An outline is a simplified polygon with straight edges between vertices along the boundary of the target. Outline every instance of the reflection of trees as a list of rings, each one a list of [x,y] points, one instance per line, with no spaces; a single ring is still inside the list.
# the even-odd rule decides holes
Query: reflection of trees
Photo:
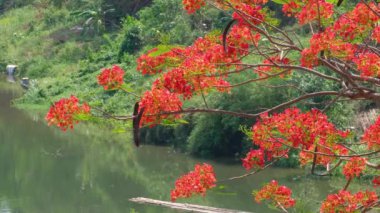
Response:
[[[52,131],[45,126],[25,118],[26,116],[19,111],[9,108],[7,102],[9,98],[9,94],[1,93],[0,97],[2,105],[0,110],[0,196],[5,203],[8,203],[9,208],[17,212],[74,212],[78,211],[89,212],[93,210],[102,210],[99,212],[114,211],[120,210],[121,205],[115,205],[114,199],[109,199],[109,201],[102,203],[107,197],[112,198],[109,193],[103,193],[105,186],[99,185],[95,185],[93,189],[85,190],[81,189],[82,183],[80,179],[82,176],[81,162],[85,163],[86,151],[80,145],[80,141],[84,138],[74,134],[64,135],[60,133]],[[67,140],[74,141],[78,143],[68,143]],[[102,160],[98,157],[97,161]],[[127,208],[125,204],[123,209]]]
[[[34,122],[23,113],[17,110],[9,108],[6,102],[12,97],[6,92],[0,93],[0,97],[2,105],[0,110],[0,196],[10,209],[20,212],[126,212],[133,206],[128,202],[128,198],[136,196],[150,196],[155,191],[167,195],[169,189],[168,185],[159,189],[152,179],[148,171],[141,166],[136,158],[138,153],[125,136],[112,137],[113,133],[101,132],[94,127],[83,127],[82,132],[88,131],[90,136],[88,137],[75,133],[63,133],[50,129],[40,122]],[[148,207],[145,211],[154,211],[154,208]]]
[[[16,83],[10,83],[5,81],[6,77],[6,75],[3,75],[0,70],[0,91],[4,97],[1,98],[5,98],[5,94],[7,96],[7,100],[4,99],[1,103],[0,101],[1,106],[3,106],[5,104],[7,104],[9,98],[15,98],[19,97],[22,93],[22,89],[20,85]],[[1,107],[3,108],[5,107]]]
[[[156,199],[169,200],[169,192],[177,177],[193,169],[194,164],[204,160],[195,160],[183,154],[176,153],[170,148],[162,147],[144,146],[138,150],[134,147],[127,134],[117,135],[111,132],[101,131],[93,126],[83,126],[79,131],[65,133],[49,128],[39,120],[33,121],[28,117],[35,117],[34,113],[26,114],[16,110],[3,106],[0,110],[0,176],[0,197],[5,197],[11,209],[23,212],[126,212],[132,207],[137,209],[144,208],[142,212],[161,212],[157,208],[136,206],[128,202],[128,198],[142,196]],[[241,184],[226,183],[227,188],[223,190],[215,190],[211,192],[204,198],[200,197],[184,201],[205,205],[252,210],[259,208],[267,210],[265,206],[258,206],[253,203],[250,196],[252,189],[260,187],[260,183],[268,181],[268,174],[263,173],[250,179],[242,180]],[[220,178],[244,172],[240,166],[216,164],[212,162]],[[276,178],[282,178],[290,174],[279,172]],[[12,97],[1,95],[2,102]]]

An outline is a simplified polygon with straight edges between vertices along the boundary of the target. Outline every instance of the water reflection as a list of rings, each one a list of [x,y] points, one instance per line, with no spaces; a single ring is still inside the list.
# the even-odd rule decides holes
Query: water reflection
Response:
[[[133,210],[140,212],[170,212],[169,210],[151,206],[143,206],[129,202],[128,199],[134,197],[147,197],[155,199],[169,200],[169,191],[178,176],[192,169],[195,163],[204,161],[174,151],[170,148],[146,146],[136,149],[127,135],[117,135],[103,131],[93,126],[82,126],[82,132],[88,132],[87,136],[76,132],[63,133],[48,127],[42,121],[30,119],[36,116],[9,107],[10,100],[18,94],[12,90],[5,90],[0,88],[0,212],[129,212]],[[304,209],[318,205],[312,200],[319,200],[327,191],[332,190],[326,179],[306,180],[304,171],[296,169],[271,169],[254,176],[239,181],[223,183],[221,188],[211,191],[206,198],[199,197],[184,201],[210,206],[243,210],[255,212],[275,212],[262,205],[258,205],[252,202],[251,192],[272,179],[277,179],[281,183],[294,188],[298,197],[309,198],[310,202],[305,204]],[[244,172],[240,165],[223,164],[215,162],[208,162],[215,166],[215,170],[219,179],[223,179],[235,174],[240,174]]]
[[[7,75],[7,82],[14,83],[16,82],[16,80],[14,76],[12,75]]]

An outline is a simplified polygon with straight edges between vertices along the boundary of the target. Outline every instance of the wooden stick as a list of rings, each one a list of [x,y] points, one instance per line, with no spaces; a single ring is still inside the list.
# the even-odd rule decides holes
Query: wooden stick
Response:
[[[204,206],[191,204],[183,203],[178,203],[165,201],[150,199],[151,198],[136,197],[138,198],[133,198],[129,199],[129,201],[142,204],[149,204],[154,205],[171,208],[174,209],[178,209],[191,212],[208,213],[250,213],[248,212],[219,208]]]

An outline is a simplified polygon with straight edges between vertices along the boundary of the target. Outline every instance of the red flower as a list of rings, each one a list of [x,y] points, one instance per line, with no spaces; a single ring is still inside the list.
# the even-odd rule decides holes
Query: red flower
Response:
[[[323,51],[325,55],[327,55],[344,60],[353,60],[356,49],[356,45],[350,43],[343,40],[337,36],[335,30],[330,27],[324,31],[319,33],[314,34],[310,40],[310,48],[302,50],[301,65],[308,67],[313,67],[318,65],[318,54]]]
[[[228,55],[233,57],[236,55],[247,55],[249,51],[249,47],[252,45],[257,46],[259,41],[261,37],[262,36],[258,33],[253,32],[248,26],[244,25],[234,25],[228,34],[227,41],[227,51]]]
[[[378,197],[376,193],[376,192],[367,191],[363,192],[359,191],[359,192],[355,194],[355,197],[358,203],[359,203],[364,207],[368,208],[369,207],[373,207],[374,204],[378,201]]]
[[[301,25],[306,24],[310,22],[319,20],[323,21],[332,17],[334,11],[333,10],[333,4],[329,3],[324,0],[308,0],[304,1],[292,0],[283,5],[283,11],[286,15],[291,16],[295,16],[298,20]]]
[[[260,76],[267,76],[267,74],[272,75],[286,71],[286,72],[280,75],[280,77],[284,77],[286,75],[291,73],[291,70],[278,67],[276,66],[287,65],[291,62],[290,61],[289,58],[278,56],[273,56],[268,58],[263,61],[263,64],[274,65],[272,66],[262,66],[255,70],[259,75]]]
[[[349,162],[347,162],[343,168],[343,174],[347,177],[345,178],[350,179],[356,176],[357,177],[361,174],[366,167],[366,161],[364,158],[358,157],[352,157]]]
[[[271,115],[273,116],[263,115],[261,118],[252,128],[252,137],[253,143],[265,151],[274,153],[274,158],[285,154],[289,147],[299,148],[306,150],[313,151],[316,143],[318,146],[318,151],[328,154],[342,154],[348,151],[342,146],[334,143],[338,140],[348,136],[348,132],[338,130],[333,124],[329,122],[327,116],[318,110],[314,110],[303,113],[297,108],[286,109],[283,113]],[[327,156],[318,155],[316,164],[325,165],[334,160],[335,158]],[[309,161],[313,159],[313,154],[304,152],[300,152],[300,160],[302,164],[308,163]]]
[[[378,27],[375,27],[372,33],[372,39],[376,41],[378,43],[380,43],[380,26],[376,26]]]
[[[90,112],[90,108],[85,102],[81,105],[79,105],[78,100],[78,98],[74,96],[69,97],[71,98],[63,98],[53,104],[54,105],[50,107],[50,109],[45,118],[48,122],[49,125],[55,125],[60,128],[64,131],[70,128],[72,129],[74,124],[79,122],[78,121],[75,117],[76,116],[82,114],[89,114]]]
[[[203,165],[198,165],[200,164],[195,165],[194,171],[180,177],[175,183],[175,189],[171,190],[171,200],[174,201],[179,198],[186,198],[190,197],[195,194],[199,194],[205,196],[207,190],[215,187],[216,180],[212,165],[204,163]]]
[[[168,114],[159,114],[162,113],[168,113],[173,112],[180,111],[182,106],[182,102],[177,94],[171,92],[166,89],[160,89],[153,87],[151,91],[145,92],[140,102],[140,109],[145,108],[144,113],[141,120],[141,126],[148,124],[152,126],[160,122],[164,119],[172,119],[179,118],[182,116],[179,114],[172,115]]]
[[[301,65],[306,67],[310,68],[314,67],[318,65],[318,52],[315,51],[310,48],[305,48],[302,52],[300,62],[301,60]]]
[[[228,41],[241,47],[233,47],[234,51],[230,51],[227,55],[224,51],[223,45],[220,45],[220,36],[207,36],[204,38],[198,38],[193,45],[186,48],[173,48],[163,53],[158,54],[156,49],[149,51],[148,54],[141,56],[137,61],[138,65],[137,69],[144,74],[154,74],[164,72],[153,84],[154,90],[165,90],[178,98],[187,99],[191,98],[195,94],[206,94],[213,89],[222,92],[229,92],[229,84],[226,80],[227,75],[220,75],[229,65],[218,66],[217,64],[226,64],[233,61],[239,55],[248,52],[241,50],[242,46],[249,45],[245,42],[253,42],[259,39],[255,35],[253,40],[250,31],[245,26],[244,31],[231,30],[231,32],[236,38],[229,37]],[[244,43],[238,43],[240,38],[244,38]]]
[[[261,190],[255,193],[255,198],[256,202],[260,203],[264,200],[270,200],[274,206],[278,207],[289,208],[293,207],[295,205],[296,201],[292,198],[291,199],[292,191],[288,187],[284,186],[279,186],[278,182],[274,180],[272,180],[269,184],[265,185]]]
[[[264,152],[261,150],[250,150],[250,151],[246,156],[243,160],[242,158],[243,163],[243,167],[247,169],[245,170],[249,170],[255,167],[263,168],[265,164],[264,156]]]
[[[324,0],[308,0],[306,4],[303,6],[301,10],[296,16],[298,20],[301,25],[309,23],[309,22],[314,21],[319,19],[323,20],[332,17],[333,13],[334,13],[333,9],[333,5],[330,3],[328,3]]]
[[[205,5],[207,3],[203,0],[183,0],[183,5],[185,10],[190,14],[194,13],[195,12]]]
[[[359,192],[355,194],[351,194],[351,193],[347,191],[341,190],[336,194],[332,194],[328,195],[327,199],[322,203],[320,210],[321,213],[334,213],[338,212],[351,213],[356,212],[359,210],[357,208],[361,206],[365,208],[369,208],[373,206],[378,200],[378,198],[375,192],[368,191],[364,192]]]
[[[287,16],[293,16],[298,13],[301,7],[300,5],[293,1],[290,2],[285,4],[284,3],[282,10]]]
[[[350,212],[354,212],[357,207],[357,203],[355,199],[354,195],[347,191],[341,190],[336,194],[332,194],[328,195],[326,199],[322,204],[320,210],[321,213],[328,213],[345,212],[349,213]]]
[[[124,71],[119,67],[119,66],[115,65],[111,68],[113,69],[103,69],[101,73],[101,74],[98,75],[98,84],[104,87],[105,90],[111,90],[120,88],[122,86],[123,82]]]
[[[362,141],[366,143],[369,150],[378,150],[380,147],[380,116],[379,116],[374,124],[370,126],[370,127],[366,129],[362,137]]]
[[[353,61],[357,66],[358,70],[361,72],[361,76],[376,77],[380,77],[380,58],[377,54],[368,52],[367,53],[363,53],[358,55]]]
[[[168,52],[160,53],[158,48],[153,48],[145,54],[142,54],[137,60],[137,70],[143,74],[143,75],[160,73],[166,67],[166,63],[174,63],[174,64],[179,61],[181,61],[181,55],[183,50],[179,48],[174,48]]]
[[[238,14],[238,12],[234,12],[232,16],[234,18],[233,19],[237,20],[239,25],[247,25],[252,24],[257,25],[261,23],[264,20],[265,16],[263,12],[262,11],[262,7],[260,6],[253,6],[249,4],[248,4],[243,3],[236,6],[236,9],[240,11]]]
[[[353,10],[349,12],[344,14],[335,22],[333,27],[335,32],[341,36],[344,39],[354,40],[355,38],[364,36],[365,37],[373,28],[376,22],[380,20],[380,18],[373,11],[380,12],[379,7],[375,4],[371,2],[367,5],[363,3],[358,3]],[[367,7],[371,7],[371,9]]]
[[[374,186],[375,187],[379,187],[380,185],[380,176],[376,176],[372,181],[372,183]]]

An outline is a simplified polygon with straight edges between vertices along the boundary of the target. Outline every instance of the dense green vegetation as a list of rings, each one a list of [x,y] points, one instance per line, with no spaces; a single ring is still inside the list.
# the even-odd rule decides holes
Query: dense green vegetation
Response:
[[[188,45],[196,38],[210,32],[222,31],[229,19],[227,15],[214,8],[206,8],[192,16],[183,11],[179,0],[128,1],[114,0],[93,1],[75,0],[62,1],[50,0],[9,1],[3,0],[0,4],[3,13],[0,18],[1,33],[0,46],[4,51],[0,51],[0,69],[4,70],[6,64],[18,64],[20,72],[19,76],[33,78],[31,88],[16,103],[19,107],[30,108],[36,107],[46,109],[51,102],[74,93],[80,98],[87,101],[93,106],[102,107],[102,110],[119,114],[130,114],[135,98],[118,91],[105,92],[97,85],[96,78],[102,68],[117,64],[123,67],[127,73],[125,81],[139,93],[150,86],[151,78],[139,75],[135,70],[137,56],[156,45]],[[187,117],[188,124],[171,127],[158,127],[143,130],[142,137],[145,143],[172,145],[194,154],[206,157],[223,156],[238,156],[251,147],[243,130],[249,128],[253,121],[224,116],[208,115],[192,115]],[[237,111],[258,111],[280,103],[304,91],[311,92],[322,87],[328,89],[334,85],[324,85],[317,79],[310,81],[314,77],[307,74],[294,74],[293,79],[281,79],[282,84],[300,82],[295,88],[281,88],[276,79],[266,83],[252,84],[234,88],[230,94],[209,94],[206,98],[207,104],[215,108]],[[355,106],[337,103],[327,108],[327,113],[340,128],[349,125]],[[313,107],[323,109],[330,103],[328,98],[319,98],[298,106],[307,110]],[[241,75],[233,77],[244,79],[255,76],[253,72],[247,71]],[[201,97],[192,101],[192,105],[205,105]],[[286,162],[279,162],[283,165],[294,165],[294,158]],[[284,19],[282,23],[292,23],[292,20]],[[248,60],[255,62],[256,58],[248,58]],[[277,5],[269,5],[275,9]]]

